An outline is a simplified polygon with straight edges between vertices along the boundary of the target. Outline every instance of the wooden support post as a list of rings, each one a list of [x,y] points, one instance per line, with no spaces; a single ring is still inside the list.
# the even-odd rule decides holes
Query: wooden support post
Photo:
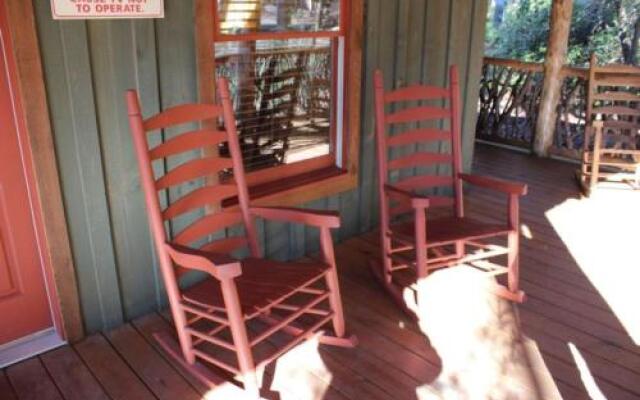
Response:
[[[546,54],[544,68],[544,80],[537,121],[534,145],[534,153],[539,156],[547,156],[552,143],[556,125],[557,111],[557,106],[563,81],[562,70],[565,60],[572,13],[573,0],[553,0],[551,14],[548,49]]]

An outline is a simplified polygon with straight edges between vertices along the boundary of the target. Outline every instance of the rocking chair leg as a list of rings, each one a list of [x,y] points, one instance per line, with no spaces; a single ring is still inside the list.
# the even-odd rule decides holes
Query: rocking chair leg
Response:
[[[383,263],[382,264],[382,276],[386,284],[392,284],[392,261],[390,256],[391,252],[391,241],[384,232],[381,232],[381,239],[382,247],[381,245]]]
[[[511,229],[508,234],[507,239],[508,253],[507,257],[508,279],[508,288],[510,293],[503,296],[513,301],[522,302],[524,301],[524,293],[519,288],[519,246],[520,234],[519,211],[519,203],[517,195],[511,195],[509,198],[509,225]]]
[[[465,245],[464,241],[457,241],[455,245],[456,257],[459,259],[463,258],[465,255]]]
[[[508,236],[508,258],[507,262],[508,264],[508,285],[510,292],[517,293],[519,289],[519,232],[511,232]]]
[[[425,295],[424,282],[428,275],[427,262],[428,264],[428,253],[426,245],[427,241],[426,232],[426,209],[418,207],[415,212],[415,237],[416,267],[416,274],[417,278],[416,287],[416,303],[418,307],[417,311],[419,311],[420,306],[423,302],[422,299]],[[456,242],[456,251],[458,251],[458,246]]]
[[[334,312],[333,323],[334,330],[337,337],[343,337],[345,334],[345,328],[344,313],[340,296],[338,278],[335,268],[333,268],[326,274],[326,279],[327,285],[331,293],[329,299],[330,304],[333,311]]]
[[[255,364],[253,358],[249,341],[236,287],[233,280],[228,279],[221,281],[222,292],[230,325],[231,332],[238,360],[239,367],[243,377],[243,382],[245,390],[252,398],[259,399],[259,387],[256,372]]]
[[[330,268],[326,275],[326,282],[330,292],[329,303],[334,314],[333,321],[334,330],[337,337],[343,337],[345,334],[345,328],[344,313],[340,293],[338,277],[335,262],[335,255],[334,255],[332,238],[329,229],[322,228],[321,231],[321,243],[324,261],[330,266]]]

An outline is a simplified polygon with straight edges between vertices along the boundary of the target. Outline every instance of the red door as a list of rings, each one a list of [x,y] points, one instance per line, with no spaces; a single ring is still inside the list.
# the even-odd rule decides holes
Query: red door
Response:
[[[22,114],[17,99],[17,88],[12,84],[14,67],[5,10],[0,2],[0,345],[16,340],[52,327],[53,323],[44,278],[44,272],[37,240],[32,198],[36,194],[30,192],[28,174],[30,170],[27,157],[28,145],[21,134],[24,125],[21,119]]]

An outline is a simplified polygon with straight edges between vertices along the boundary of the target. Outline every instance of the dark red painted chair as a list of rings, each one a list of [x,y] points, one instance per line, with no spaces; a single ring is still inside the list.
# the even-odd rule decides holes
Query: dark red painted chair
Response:
[[[205,383],[214,386],[220,379],[204,363],[227,372],[226,376],[242,378],[245,390],[253,396],[259,395],[256,371],[304,340],[314,337],[327,344],[352,347],[357,341],[346,334],[330,229],[340,226],[339,216],[334,212],[277,208],[251,207],[244,176],[243,164],[227,82],[221,79],[218,84],[222,105],[190,104],[174,107],[143,121],[136,91],[127,92],[129,118],[153,236],[178,340],[164,335],[156,336],[165,350]],[[256,217],[319,227],[323,260],[312,262],[277,262],[261,258],[254,223]],[[150,149],[146,137],[169,127],[201,121],[223,128],[188,131]],[[163,209],[159,201],[159,193],[203,177],[214,177],[219,183],[209,183],[186,194]],[[163,163],[169,157],[189,151],[207,148],[213,156],[203,156],[183,163],[157,178],[154,174],[154,162]],[[165,222],[206,207],[207,212],[171,238],[165,229]],[[180,278],[187,271],[200,271],[206,274],[206,279],[186,289],[180,287]],[[215,233],[238,224],[244,227],[244,235],[206,241]],[[242,247],[249,248],[251,256],[240,261],[229,254]],[[218,146],[226,142],[231,158],[219,157]],[[225,200],[235,198],[238,205],[230,207],[215,207]],[[327,323],[332,323],[334,334],[325,333]]]
[[[381,223],[382,265],[372,264],[375,274],[396,300],[410,313],[415,314],[420,298],[419,282],[433,270],[465,263],[493,275],[508,274],[507,287],[496,284],[496,293],[508,299],[519,302],[523,301],[524,295],[518,285],[519,211],[519,197],[526,194],[526,185],[462,173],[461,166],[460,106],[457,68],[453,65],[450,69],[450,88],[416,85],[385,93],[382,72],[378,70],[375,75],[375,106]],[[463,201],[463,182],[485,188],[508,197],[507,221],[488,223],[465,216]],[[400,157],[389,159],[389,150],[410,146],[414,148],[434,141],[448,142],[451,153],[414,151],[409,154],[405,150]],[[448,165],[451,172],[446,175],[422,174],[401,178],[390,182],[390,172],[416,168],[419,172],[426,167],[435,170],[438,165]],[[408,302],[402,291],[409,286],[415,290],[415,301]],[[504,246],[485,241],[497,237],[506,237],[508,243]],[[502,266],[488,260],[507,255],[507,266]],[[433,192],[437,187],[440,195],[426,195],[420,191],[429,190]],[[395,107],[393,112],[386,113],[384,107],[391,104]],[[442,212],[435,209],[449,209],[444,215],[430,216]],[[387,135],[387,129],[394,127],[395,135]]]

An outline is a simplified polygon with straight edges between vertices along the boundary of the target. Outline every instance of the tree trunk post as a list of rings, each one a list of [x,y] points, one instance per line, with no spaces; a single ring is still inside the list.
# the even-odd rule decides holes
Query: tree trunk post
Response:
[[[536,155],[543,157],[547,156],[552,143],[556,126],[557,110],[563,79],[562,69],[565,62],[573,4],[573,0],[553,0],[552,4],[548,47],[544,65],[544,80],[536,126],[536,131],[533,149]]]

